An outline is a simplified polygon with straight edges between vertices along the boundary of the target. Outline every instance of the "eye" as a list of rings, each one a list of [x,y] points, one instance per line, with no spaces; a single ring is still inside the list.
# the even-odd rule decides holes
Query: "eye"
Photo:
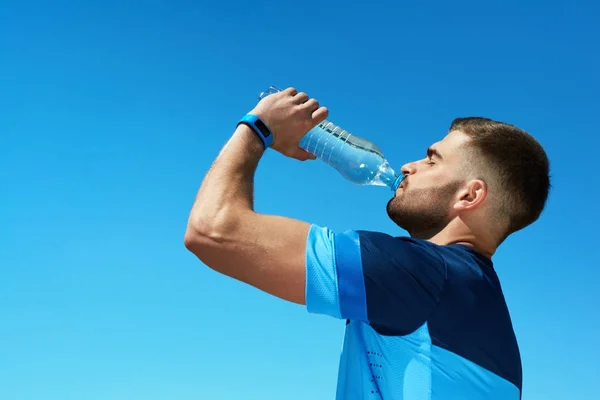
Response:
[[[431,161],[433,160],[428,160],[427,163],[427,165],[435,165],[435,162]]]

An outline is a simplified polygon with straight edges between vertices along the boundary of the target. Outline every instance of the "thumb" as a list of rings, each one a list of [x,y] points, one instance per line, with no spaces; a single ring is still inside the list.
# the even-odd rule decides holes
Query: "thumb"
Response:
[[[295,158],[301,161],[311,160],[315,160],[316,156],[313,154],[298,147],[293,156]]]

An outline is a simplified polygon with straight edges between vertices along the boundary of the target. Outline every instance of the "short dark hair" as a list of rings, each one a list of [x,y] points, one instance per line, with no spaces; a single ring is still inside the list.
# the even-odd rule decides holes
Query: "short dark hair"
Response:
[[[549,162],[546,152],[540,144],[534,137],[523,130],[513,125],[481,117],[455,118],[450,127],[450,131],[458,130],[471,138],[470,146],[475,149],[474,160],[477,166],[482,159],[486,169],[495,175],[492,180],[498,186],[493,190],[500,195],[495,208],[496,217],[507,222],[506,230],[502,233],[501,242],[514,232],[522,229],[536,221],[544,209],[551,187],[549,171]]]

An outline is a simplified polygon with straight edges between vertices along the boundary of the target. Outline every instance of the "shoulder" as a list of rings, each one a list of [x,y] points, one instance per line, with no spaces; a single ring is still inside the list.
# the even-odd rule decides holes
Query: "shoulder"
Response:
[[[377,264],[398,261],[408,261],[417,262],[423,259],[429,259],[435,262],[444,263],[444,258],[439,251],[439,246],[424,240],[401,236],[394,236],[382,232],[363,230],[354,230],[334,231],[329,228],[316,225],[311,225],[307,240],[309,250],[333,253],[338,256],[342,253],[349,253],[355,256],[363,257],[363,261]]]
[[[455,279],[465,278],[472,280],[478,277],[485,278],[486,275],[493,280],[497,280],[491,261],[464,245],[438,245],[425,240],[413,238],[406,236],[394,236],[383,232],[364,230],[348,230],[336,232],[328,228],[313,225],[310,230],[308,241],[310,250],[330,253],[341,261],[360,261],[361,267],[365,269],[374,268],[380,269],[384,266],[402,265],[404,269],[419,269],[423,267],[433,267],[444,271],[444,278],[448,277],[446,270],[450,270]],[[428,270],[422,270],[423,274]]]
[[[443,265],[445,262],[443,255],[439,252],[439,246],[424,240],[401,236],[393,236],[385,233],[359,230],[357,234],[363,259],[370,262],[401,262],[408,267],[415,266],[423,262],[434,263]]]

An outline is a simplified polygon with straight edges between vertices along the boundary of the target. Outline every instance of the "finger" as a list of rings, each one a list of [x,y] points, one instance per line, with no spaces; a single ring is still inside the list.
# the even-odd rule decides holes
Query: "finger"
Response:
[[[324,121],[328,116],[328,109],[325,107],[321,107],[312,113],[312,122],[315,126],[316,125]]]
[[[296,89],[292,87],[288,87],[288,88],[281,92],[286,94],[288,95],[293,96],[294,96],[298,93]]]
[[[312,160],[316,159],[316,156],[298,147],[293,156],[294,158],[299,160],[302,161]]]
[[[310,99],[304,103],[304,107],[309,110],[311,114],[316,111],[319,107],[319,104],[317,100],[313,98],[311,99]]]
[[[295,104],[302,104],[308,101],[309,100],[309,96],[304,92],[300,92],[296,94],[293,99]]]

